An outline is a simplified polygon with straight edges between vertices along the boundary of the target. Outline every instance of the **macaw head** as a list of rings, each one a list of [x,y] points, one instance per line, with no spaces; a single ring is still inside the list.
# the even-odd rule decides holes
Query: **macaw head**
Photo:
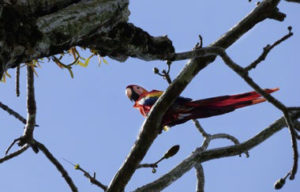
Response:
[[[140,86],[136,85],[130,85],[126,87],[126,89],[125,93],[130,100],[133,101],[137,101],[139,99],[140,95],[141,95],[148,92],[147,90]]]

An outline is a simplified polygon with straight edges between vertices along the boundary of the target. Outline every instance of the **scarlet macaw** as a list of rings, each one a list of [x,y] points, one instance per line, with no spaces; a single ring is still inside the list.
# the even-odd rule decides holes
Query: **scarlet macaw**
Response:
[[[197,100],[193,101],[192,99],[183,97],[178,97],[171,107],[166,113],[162,121],[162,126],[172,126],[183,123],[191,119],[204,118],[219,115],[233,111],[238,108],[260,103],[266,101],[261,95],[254,91],[240,94],[215,97],[206,99]],[[126,94],[130,100],[135,102],[133,107],[138,109],[145,118],[147,116],[151,108],[157,100],[163,93],[163,91],[153,90],[149,92],[141,86],[135,85],[130,85],[126,87]],[[278,87],[273,89],[265,89],[264,91],[267,93],[271,93],[280,89]]]

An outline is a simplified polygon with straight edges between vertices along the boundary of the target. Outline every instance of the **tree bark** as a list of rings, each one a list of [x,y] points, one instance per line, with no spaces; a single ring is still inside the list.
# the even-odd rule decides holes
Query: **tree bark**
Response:
[[[103,56],[108,56],[121,61],[125,61],[128,56],[137,57],[146,60],[161,59],[165,59],[170,53],[174,53],[174,49],[170,40],[166,37],[153,37],[146,32],[132,24],[126,23],[130,13],[128,9],[128,0],[98,0],[86,1],[70,0],[66,1],[56,0],[44,0],[42,1],[25,0],[21,1],[11,1],[11,3],[0,3],[0,79],[6,69],[15,67],[21,63],[28,62],[32,60],[61,53],[77,45],[97,50]]]

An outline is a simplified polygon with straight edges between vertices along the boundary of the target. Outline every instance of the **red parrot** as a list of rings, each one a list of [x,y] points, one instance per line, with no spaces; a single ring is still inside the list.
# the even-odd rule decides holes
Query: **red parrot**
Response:
[[[260,103],[266,101],[258,92],[252,91],[254,92],[241,93],[243,94],[229,95],[216,97],[198,100],[193,101],[192,99],[179,96],[164,116],[162,122],[162,126],[168,126],[170,127],[175,125],[180,124],[192,119],[204,118],[223,114],[234,111],[235,109],[240,108],[251,105]],[[133,107],[138,109],[145,118],[147,116],[151,108],[157,100],[163,93],[163,91],[154,90],[148,91],[142,87],[137,85],[130,85],[126,87],[126,94],[131,101],[135,102]],[[278,88],[277,88],[263,90],[267,93],[271,93],[280,89]]]

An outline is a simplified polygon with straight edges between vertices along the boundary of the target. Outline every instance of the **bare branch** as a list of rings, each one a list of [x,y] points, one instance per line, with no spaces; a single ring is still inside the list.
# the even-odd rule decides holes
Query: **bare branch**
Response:
[[[233,136],[228,134],[222,133],[218,133],[220,134],[215,134],[211,135],[211,139],[213,140],[214,139],[227,139],[231,141],[236,145],[240,144],[239,140]],[[246,151],[244,152],[247,158],[249,157],[249,153],[250,152]]]
[[[300,0],[285,0],[288,2],[300,3]]]
[[[7,155],[0,159],[0,163],[2,163],[15,157],[19,155],[25,151],[29,148],[29,145],[24,145],[23,147],[16,151],[12,153]]]
[[[34,74],[33,65],[29,63],[27,63],[27,119],[26,124],[24,130],[23,136],[19,138],[14,141],[19,140],[18,145],[21,146],[25,145],[26,143],[30,145],[31,145],[32,148],[37,154],[38,150],[33,144],[33,133],[35,125],[36,120],[36,106],[34,88]]]
[[[53,156],[51,152],[41,143],[35,140],[34,139],[34,143],[36,147],[42,151],[49,160],[57,169],[60,172],[72,191],[74,192],[78,192],[78,190],[74,183],[73,182],[71,178],[68,174],[67,172],[57,159]]]
[[[297,171],[298,159],[298,153],[296,137],[295,133],[294,126],[290,118],[289,109],[285,106],[278,100],[271,95],[267,93],[256,83],[249,77],[247,71],[243,68],[240,67],[240,66],[233,62],[231,58],[227,55],[225,51],[220,49],[219,51],[221,51],[219,53],[226,65],[228,66],[240,76],[243,80],[247,82],[249,86],[250,86],[257,92],[261,95],[268,101],[271,103],[280,110],[282,111],[285,117],[290,133],[292,142],[293,154],[294,163],[291,172],[290,179],[293,180]]]
[[[296,139],[297,134],[295,130],[295,127],[293,122],[288,112],[286,111],[284,111],[285,120],[286,120],[289,130],[291,137],[293,153],[293,165],[290,172],[289,171],[290,175],[289,179],[292,180],[294,179],[297,172],[298,166],[298,158],[299,158],[297,142],[297,137]]]
[[[19,64],[16,68],[16,96],[19,97],[20,95],[20,66]]]
[[[197,149],[188,157],[166,174],[154,181],[148,184],[138,188],[133,192],[161,191],[179,178],[188,171],[194,167],[196,163],[202,163],[211,160],[226,157],[238,155],[253,148],[272,136],[274,134],[282,129],[287,126],[284,117],[282,117],[253,137],[246,141],[240,144],[232,146],[209,150],[205,151]],[[300,112],[294,114],[292,118],[300,118]]]
[[[256,66],[266,58],[268,54],[274,47],[278,45],[282,42],[286,40],[294,34],[291,31],[291,27],[287,28],[289,29],[289,33],[281,38],[281,39],[278,40],[271,45],[267,45],[267,46],[263,48],[263,53],[254,61],[249,65],[246,67],[245,68],[246,71],[249,71],[255,68],[256,68]]]
[[[12,109],[10,108],[6,105],[0,102],[0,108],[1,108],[5,111],[9,113],[9,114],[13,116],[24,124],[26,124],[26,119],[23,117],[18,113]]]
[[[153,168],[152,171],[154,174],[156,171],[156,167],[157,169],[158,165],[162,160],[167,159],[175,155],[176,155],[180,148],[180,146],[179,145],[175,145],[171,147],[159,160],[153,163],[149,164],[140,164],[137,168],[137,169],[140,168]]]
[[[204,138],[209,139],[209,141],[216,139],[226,139],[230,140],[235,144],[239,144],[239,143],[238,139],[231,135],[223,133],[215,134],[212,135],[207,133],[202,127],[200,124],[198,120],[193,119],[193,120],[195,124],[195,125],[200,132]],[[246,153],[246,157],[249,157],[249,154],[246,150],[245,155]]]
[[[193,121],[196,127],[202,135],[204,138],[209,136],[209,135],[203,128],[200,124],[198,120],[197,119],[193,119]]]
[[[94,172],[93,176],[89,175],[91,174],[79,166],[79,164],[74,165],[74,164],[68,161],[66,161],[72,164],[76,170],[78,170],[82,172],[86,178],[88,178],[92,184],[94,184],[99,187],[105,191],[107,190],[107,186],[103,184],[99,181],[96,178],[96,173]]]
[[[205,180],[204,171],[202,165],[199,163],[198,163],[194,166],[196,170],[197,184],[197,186],[196,191],[199,192],[204,192],[204,188]]]
[[[25,135],[28,137],[33,138],[33,133],[35,125],[36,111],[36,105],[34,89],[34,74],[33,67],[35,67],[27,63],[27,122],[25,127],[24,134]]]
[[[20,141],[21,137],[18,138],[13,140],[13,141],[6,150],[5,153],[5,154],[9,154],[8,153],[13,146],[17,141]]]

